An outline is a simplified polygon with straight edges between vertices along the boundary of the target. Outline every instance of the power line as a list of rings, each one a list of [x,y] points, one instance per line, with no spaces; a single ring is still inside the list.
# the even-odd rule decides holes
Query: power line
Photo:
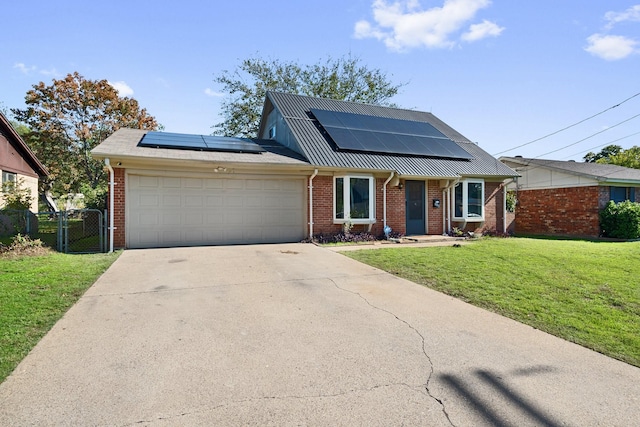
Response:
[[[561,129],[541,137],[528,142],[506,150],[493,154],[495,156],[526,146],[562,132],[578,125],[594,118],[625,103],[630,100],[640,95],[640,91],[624,100],[602,111],[584,119]]]
[[[640,134],[640,132],[635,132],[635,133],[622,137],[594,147],[588,148],[590,149],[583,150],[580,152],[564,157],[563,159],[567,159],[596,149],[601,148],[605,146],[610,145],[614,143],[630,137],[635,136]]]
[[[640,113],[636,115],[631,117],[625,120],[593,134],[582,139],[578,141],[559,148],[539,155],[533,158],[535,159],[539,158],[543,156],[557,152],[578,144],[579,143],[605,132],[627,122],[635,118],[640,117]]]

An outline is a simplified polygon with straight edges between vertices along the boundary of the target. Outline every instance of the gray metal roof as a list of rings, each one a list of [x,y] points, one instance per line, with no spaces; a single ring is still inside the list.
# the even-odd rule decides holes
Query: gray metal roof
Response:
[[[628,168],[617,165],[594,163],[540,159],[517,157],[501,157],[500,160],[511,163],[527,166],[541,167],[564,172],[569,174],[582,176],[601,181],[613,181],[640,182],[640,170],[636,169]]]
[[[270,103],[280,112],[293,134],[305,156],[312,165],[316,166],[340,168],[393,171],[405,176],[446,177],[470,176],[503,178],[517,176],[515,172],[432,114],[419,111],[296,95],[277,92],[268,92],[266,104]],[[332,148],[308,112],[312,108],[397,119],[428,122],[474,157],[470,160],[369,153],[337,151]],[[264,131],[265,122],[263,117],[260,134]]]
[[[92,150],[92,155],[97,158],[105,158],[109,157],[120,158],[137,158],[208,162],[229,162],[243,164],[287,165],[309,167],[308,163],[297,153],[271,141],[265,140],[253,140],[267,151],[262,153],[245,153],[198,151],[164,148],[141,147],[137,145],[148,131],[144,130],[121,128]]]

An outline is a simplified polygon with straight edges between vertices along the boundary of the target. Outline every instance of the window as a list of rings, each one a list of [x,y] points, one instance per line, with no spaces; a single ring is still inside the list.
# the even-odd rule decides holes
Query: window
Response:
[[[635,187],[610,187],[610,199],[616,203],[622,202],[628,200],[635,203]]]
[[[469,221],[484,221],[484,182],[481,180],[466,180],[456,184],[454,191],[453,204],[454,218]]]
[[[17,176],[15,173],[4,171],[2,171],[2,182],[3,184],[9,182],[15,183],[17,180]]]
[[[344,220],[349,219],[354,223],[370,223],[375,221],[374,208],[374,201],[375,197],[374,188],[374,179],[371,177],[348,176],[334,178],[334,220],[338,222],[344,222]]]

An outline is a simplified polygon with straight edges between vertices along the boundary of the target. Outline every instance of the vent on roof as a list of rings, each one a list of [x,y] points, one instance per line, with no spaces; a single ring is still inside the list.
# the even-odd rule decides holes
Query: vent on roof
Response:
[[[143,147],[189,150],[198,151],[229,152],[242,153],[259,153],[267,151],[259,145],[248,139],[212,136],[184,134],[161,132],[148,132],[137,145]]]
[[[310,111],[334,142],[339,150],[393,154],[460,159],[470,159],[474,158],[469,153],[434,127],[430,123],[348,113],[316,109],[311,109]]]

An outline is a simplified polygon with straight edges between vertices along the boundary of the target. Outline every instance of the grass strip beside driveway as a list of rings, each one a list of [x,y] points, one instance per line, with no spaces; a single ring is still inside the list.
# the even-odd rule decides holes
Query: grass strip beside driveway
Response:
[[[27,354],[62,316],[116,259],[120,252],[108,254],[95,254],[73,255],[54,253],[43,256],[24,256],[16,258],[0,257],[0,383],[4,380]]]
[[[640,366],[640,250],[640,242],[621,243],[547,240],[518,238],[483,238],[471,244],[458,247],[399,248],[345,252],[344,255],[463,300],[636,366]]]

